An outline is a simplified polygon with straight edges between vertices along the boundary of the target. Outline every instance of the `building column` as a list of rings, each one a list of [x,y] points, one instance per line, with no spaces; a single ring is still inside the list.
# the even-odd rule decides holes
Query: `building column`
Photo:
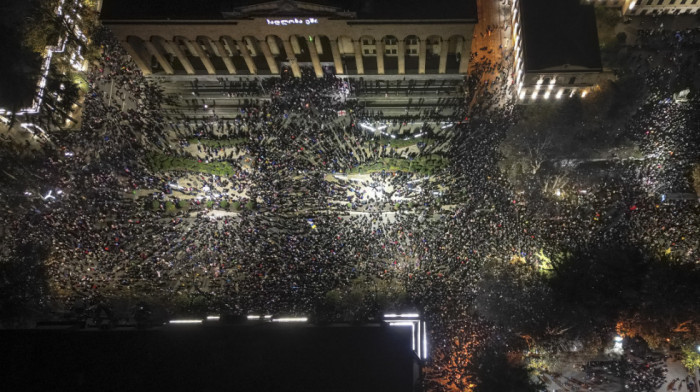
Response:
[[[405,52],[406,50],[405,45],[405,41],[402,39],[398,41],[398,74],[405,74]]]
[[[144,45],[149,53],[154,56],[166,74],[170,75],[174,74],[174,70],[171,65],[160,52],[152,42],[148,41],[144,41]]]
[[[185,69],[188,75],[195,74],[195,71],[191,63],[179,47],[177,43],[170,41],[163,41],[163,45],[168,47],[170,49],[169,52],[173,53],[179,60]]]
[[[362,59],[361,43],[359,39],[353,40],[354,46],[354,50],[356,63],[357,71],[358,74],[363,75],[364,73],[363,58]]]
[[[375,41],[376,54],[377,62],[377,68],[378,74],[382,75],[385,73],[384,60],[385,51],[385,47],[384,43],[382,39],[378,39],[380,40]]]
[[[446,72],[446,66],[448,51],[449,42],[444,40],[441,40],[441,44],[439,66],[439,73],[441,74],[445,74]]]
[[[190,41],[191,46],[194,48],[195,52],[201,60],[210,75],[216,74],[216,70],[207,53],[202,49],[201,44],[197,41]]]
[[[222,59],[230,75],[231,74],[236,74],[236,69],[234,64],[233,63],[226,50],[220,41],[216,40],[215,39],[214,44]]]
[[[343,66],[342,65],[342,60],[339,51],[337,40],[337,38],[329,38],[330,45],[333,58],[336,72],[336,74],[340,75],[344,74]]]
[[[290,63],[291,69],[292,67],[293,76],[300,78],[301,74],[299,66],[289,39],[285,39],[287,40],[283,40],[283,45],[287,58]]]
[[[315,43],[316,42],[312,42],[306,41],[307,45],[313,65],[315,73],[318,79],[323,77],[323,70],[321,66],[320,61]]]
[[[138,53],[137,49],[132,46],[127,40],[121,41],[121,45],[127,52],[132,59],[141,70],[143,75],[149,75],[153,73],[150,66],[149,61],[147,61]]]
[[[426,49],[427,51],[426,43],[426,39],[424,38],[420,38],[419,47],[419,66],[418,73],[421,74],[425,74],[426,64]]]
[[[467,74],[468,72],[469,59],[471,54],[471,49],[470,47],[471,41],[463,38],[461,51],[460,55],[459,74]]]
[[[238,48],[246,63],[251,74],[257,74],[257,70],[254,62],[247,47],[246,37],[243,37],[239,42]]]
[[[259,40],[259,44],[268,64],[271,74],[279,74],[280,72],[275,59],[272,55],[271,51],[268,44],[266,40]]]

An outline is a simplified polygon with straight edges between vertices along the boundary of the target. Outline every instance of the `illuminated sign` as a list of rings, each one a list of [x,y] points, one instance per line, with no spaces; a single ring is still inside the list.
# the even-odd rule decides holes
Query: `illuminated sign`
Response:
[[[318,24],[319,22],[317,18],[309,18],[305,19],[293,18],[291,19],[266,19],[268,25],[284,26],[291,25],[299,25],[303,24],[307,25]]]

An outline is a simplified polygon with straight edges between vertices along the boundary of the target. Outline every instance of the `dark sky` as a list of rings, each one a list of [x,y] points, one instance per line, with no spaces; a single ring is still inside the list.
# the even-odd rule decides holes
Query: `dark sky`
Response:
[[[465,18],[476,18],[476,0],[434,0],[427,2],[423,0],[307,0],[308,3],[324,4],[336,6],[342,9],[358,12],[358,18],[426,19]],[[203,2],[187,0],[104,0],[102,11],[103,19],[190,19],[194,20],[205,19],[220,19],[222,10],[231,10],[235,7],[251,4],[269,2],[269,0],[258,1],[254,0],[214,0]]]

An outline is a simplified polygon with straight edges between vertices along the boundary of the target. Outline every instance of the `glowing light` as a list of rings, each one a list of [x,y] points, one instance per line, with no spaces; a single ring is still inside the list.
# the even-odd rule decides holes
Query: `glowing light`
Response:
[[[266,19],[267,24],[270,25],[280,26],[295,25],[305,24],[306,25],[318,24],[319,22],[317,18],[307,18],[305,19],[293,18],[291,19]]]
[[[581,93],[581,97],[584,98],[587,96],[588,92],[589,91],[585,90]]]
[[[272,319],[272,322],[293,323],[303,323],[308,321],[308,317],[291,317],[287,318],[284,318]]]
[[[384,317],[387,318],[415,318],[419,317],[419,314],[415,313],[410,313],[406,314],[385,314]]]
[[[212,321],[218,321],[220,320],[220,316],[216,315],[218,316],[207,316],[207,320]]]
[[[563,93],[563,89],[561,89],[557,92],[556,97],[556,99],[561,99]]]
[[[549,99],[550,95],[550,92],[548,91],[544,94],[544,97],[545,99]]]
[[[264,318],[267,319],[271,319],[272,317],[272,315],[264,315]]]
[[[533,92],[531,96],[531,99],[535,100],[537,97],[537,92]]]
[[[181,319],[179,320],[171,320],[170,319],[169,324],[200,324],[204,321],[200,319]]]
[[[421,325],[420,321],[418,321],[417,326],[418,330],[418,334],[417,334],[419,341],[418,350],[417,354],[419,358],[422,358],[421,351],[420,336],[421,338]]]
[[[249,320],[258,320],[262,317],[258,315],[248,315],[247,318]]]
[[[526,93],[525,91],[521,91],[519,97],[519,99],[523,100],[525,97]]]
[[[615,336],[614,341],[617,342],[621,342],[623,341],[623,337],[622,337],[618,335],[619,336]]]
[[[395,322],[389,322],[389,325],[392,326],[413,326],[415,325],[413,321],[397,321]]]
[[[423,322],[423,359],[427,359],[428,358],[427,339],[427,327],[425,322]]]

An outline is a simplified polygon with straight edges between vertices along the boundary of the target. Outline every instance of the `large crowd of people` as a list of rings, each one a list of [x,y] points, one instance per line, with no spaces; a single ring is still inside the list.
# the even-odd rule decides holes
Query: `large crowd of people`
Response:
[[[421,115],[389,118],[358,104],[357,95],[373,93],[372,86],[330,75],[317,79],[306,69],[302,78],[270,78],[248,88],[255,97],[233,118],[186,119],[166,116],[161,109],[166,99],[156,79],[145,78],[105,30],[95,37],[103,49],[100,61],[89,72],[90,91],[84,100],[82,130],[57,136],[53,147],[47,145],[46,160],[30,162],[26,186],[1,216],[3,258],[22,258],[27,247],[44,248],[47,288],[41,298],[54,304],[60,299],[66,311],[78,313],[123,296],[170,304],[170,309],[207,309],[240,314],[260,312],[310,314],[325,320],[365,320],[378,314],[380,301],[384,306],[419,306],[435,330],[435,350],[449,346],[471,308],[485,260],[508,265],[516,258],[537,267],[543,259],[535,255],[620,239],[694,263],[700,261],[700,226],[697,201],[673,201],[666,193],[687,192],[687,166],[698,160],[697,136],[688,130],[688,121],[698,121],[688,109],[672,103],[653,102],[629,124],[648,160],[621,163],[620,172],[581,193],[576,202],[516,192],[498,169],[498,144],[518,116],[511,104],[505,63],[476,62],[471,79],[462,86],[475,101],[450,100],[449,114],[432,111]],[[200,165],[225,164],[231,175],[196,173],[181,167],[155,169],[148,159],[155,155],[163,159],[185,159]],[[396,295],[378,298],[377,281],[390,286]],[[359,286],[375,288],[358,300],[353,291]],[[497,76],[486,83],[479,82],[486,72]],[[685,34],[670,37],[685,42],[691,39]]]

